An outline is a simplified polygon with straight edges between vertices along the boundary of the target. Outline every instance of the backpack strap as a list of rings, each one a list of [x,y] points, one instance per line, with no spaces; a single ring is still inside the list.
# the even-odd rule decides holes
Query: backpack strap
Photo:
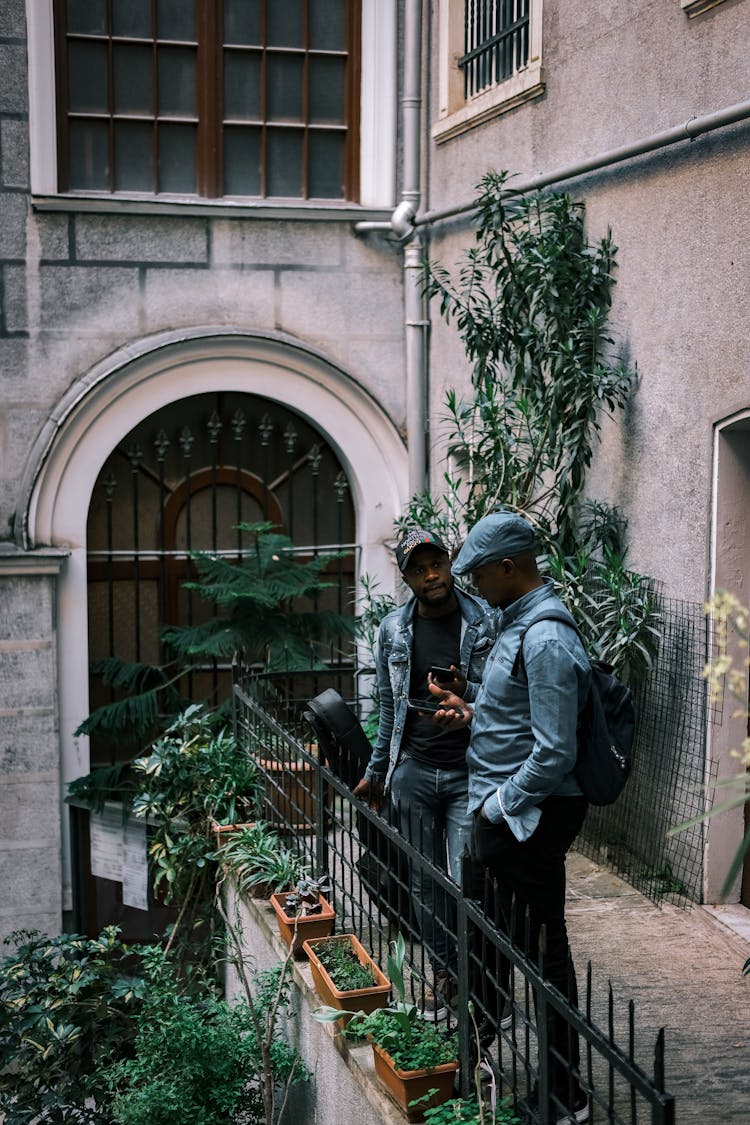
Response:
[[[577,625],[568,613],[558,610],[551,610],[546,612],[542,612],[531,620],[521,633],[519,640],[519,645],[510,674],[516,678],[524,664],[523,655],[523,644],[526,634],[532,626],[544,620],[555,621],[565,624],[574,629],[580,641],[584,644],[583,638]]]

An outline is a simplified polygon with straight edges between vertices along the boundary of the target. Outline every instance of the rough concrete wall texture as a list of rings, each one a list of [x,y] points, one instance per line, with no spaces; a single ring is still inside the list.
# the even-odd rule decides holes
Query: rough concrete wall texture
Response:
[[[746,190],[750,166],[750,125],[743,123],[556,185],[587,204],[587,234],[595,240],[611,229],[618,252],[611,325],[641,377],[631,408],[617,423],[604,423],[602,441],[589,479],[591,495],[618,504],[629,521],[630,565],[663,581],[669,595],[700,601],[706,596],[708,577],[713,425],[725,416],[750,405],[750,375],[744,343],[750,305],[745,281],[750,265],[750,226]],[[559,169],[745,100],[749,75],[747,5],[729,0],[690,21],[677,3],[645,7],[634,3],[611,5],[544,0],[543,51],[545,94],[487,123],[432,148],[429,207],[436,209],[470,202],[478,179],[488,170],[507,169],[524,179]],[[431,364],[433,418],[439,411],[438,398],[445,384],[468,388],[468,368],[456,355],[454,333],[434,319]],[[431,255],[450,267],[473,237],[467,220],[433,229]]]
[[[0,932],[6,934],[20,928],[56,932],[60,927],[62,888],[60,857],[60,791],[57,743],[57,692],[54,577],[47,575],[0,575],[0,851]]]

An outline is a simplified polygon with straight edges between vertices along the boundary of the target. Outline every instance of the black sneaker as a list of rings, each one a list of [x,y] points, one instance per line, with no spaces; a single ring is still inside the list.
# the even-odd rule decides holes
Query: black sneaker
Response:
[[[590,1121],[590,1108],[588,1098],[585,1093],[581,1092],[576,1099],[574,1108],[569,1112],[557,1117],[556,1125],[580,1125]]]

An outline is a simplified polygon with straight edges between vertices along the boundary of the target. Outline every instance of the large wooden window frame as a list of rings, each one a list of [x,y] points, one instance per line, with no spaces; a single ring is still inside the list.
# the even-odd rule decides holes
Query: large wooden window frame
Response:
[[[302,132],[302,193],[288,198],[305,199],[319,198],[359,203],[360,144],[359,131],[361,70],[360,61],[361,25],[361,0],[345,0],[345,49],[340,51],[312,49],[309,44],[309,0],[303,0],[303,44],[301,48],[270,47],[266,44],[265,3],[261,5],[261,44],[253,50],[260,55],[263,74],[269,54],[299,55],[303,69],[301,119],[286,124]],[[58,190],[71,193],[78,189],[70,188],[69,127],[70,120],[90,118],[106,122],[108,129],[108,194],[120,194],[115,186],[114,129],[117,122],[139,120],[152,126],[151,195],[170,194],[159,191],[158,176],[157,124],[171,119],[153,108],[149,115],[115,114],[111,60],[113,44],[131,41],[112,35],[111,0],[107,0],[108,33],[94,36],[67,32],[66,0],[53,0],[57,130]],[[196,50],[196,111],[194,117],[181,116],[173,119],[184,124],[193,119],[196,127],[196,192],[184,193],[207,199],[227,198],[224,188],[224,134],[233,122],[225,116],[223,70],[224,51],[223,5],[213,0],[196,0],[196,40],[185,45]],[[109,59],[107,105],[95,113],[77,114],[69,112],[68,45],[71,40],[105,42]],[[344,124],[311,122],[307,78],[311,59],[328,57],[344,59]],[[343,132],[344,138],[342,195],[315,197],[310,194],[309,157],[310,137],[322,133]],[[241,122],[261,130],[260,195],[245,198],[272,198],[267,189],[268,170],[267,143],[269,127],[279,129],[280,122],[268,122],[262,81],[260,116]],[[152,38],[137,41],[159,46],[152,14]],[[152,49],[152,90],[155,86],[156,50]]]

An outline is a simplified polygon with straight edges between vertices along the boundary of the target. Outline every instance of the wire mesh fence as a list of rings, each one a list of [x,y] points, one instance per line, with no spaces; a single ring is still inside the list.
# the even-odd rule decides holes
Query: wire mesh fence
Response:
[[[636,692],[637,728],[634,767],[626,789],[615,804],[604,808],[590,808],[575,848],[614,871],[656,903],[666,899],[686,907],[701,899],[706,826],[701,823],[669,838],[668,829],[704,811],[705,803],[707,722],[720,717],[720,705],[710,705],[702,673],[709,653],[707,617],[701,604],[658,596],[661,640],[654,666],[645,684]]]

